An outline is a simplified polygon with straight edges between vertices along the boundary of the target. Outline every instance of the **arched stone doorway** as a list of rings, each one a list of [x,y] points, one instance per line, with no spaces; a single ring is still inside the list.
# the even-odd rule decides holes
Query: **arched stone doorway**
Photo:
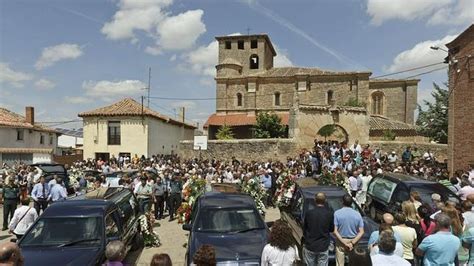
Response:
[[[318,136],[323,137],[325,142],[326,141],[331,141],[329,142],[335,141],[339,142],[339,143],[344,141],[344,142],[348,143],[349,139],[348,138],[348,134],[346,130],[344,128],[337,124],[327,124],[320,128],[317,132]]]

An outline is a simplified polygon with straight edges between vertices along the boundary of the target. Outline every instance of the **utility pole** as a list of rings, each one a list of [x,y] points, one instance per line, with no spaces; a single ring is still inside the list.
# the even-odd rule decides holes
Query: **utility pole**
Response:
[[[144,98],[146,97],[142,96],[141,97],[141,114],[142,124],[144,127]]]

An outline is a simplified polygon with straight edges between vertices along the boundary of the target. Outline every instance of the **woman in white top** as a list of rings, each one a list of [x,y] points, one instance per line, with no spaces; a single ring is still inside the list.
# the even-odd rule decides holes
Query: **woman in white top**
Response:
[[[413,248],[418,246],[417,239],[417,234],[414,228],[409,227],[405,224],[407,221],[405,214],[401,213],[397,213],[395,216],[395,220],[398,225],[394,226],[393,230],[400,235],[403,248],[404,252],[403,253],[403,258],[408,261],[412,265],[414,265],[414,257]]]
[[[18,240],[21,238],[38,217],[38,215],[35,209],[29,206],[30,202],[30,198],[26,198],[21,201],[22,205],[21,207],[16,209],[14,213],[13,217],[9,225],[9,232],[15,234]]]
[[[291,265],[299,259],[298,252],[294,245],[291,230],[286,222],[279,220],[277,220],[271,228],[269,243],[264,247],[261,258],[261,266]]]

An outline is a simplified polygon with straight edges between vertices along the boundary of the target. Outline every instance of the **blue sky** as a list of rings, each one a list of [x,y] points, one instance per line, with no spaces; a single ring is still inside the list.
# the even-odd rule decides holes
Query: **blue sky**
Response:
[[[46,1],[40,0],[0,1],[0,105],[23,115],[25,105],[36,106],[37,121],[64,121],[77,119],[77,113],[106,105],[125,96],[140,98],[148,81],[148,67],[152,68],[152,96],[180,98],[215,97],[214,67],[217,57],[214,36],[247,32],[248,26],[251,33],[267,33],[278,50],[277,66],[295,65],[335,70],[370,70],[377,76],[428,64],[441,62],[446,54],[442,51],[429,50],[431,45],[442,45],[452,39],[474,21],[474,1],[468,0],[317,0],[237,0],[233,1],[215,0],[83,0],[79,1],[67,0]],[[215,109],[215,101],[163,100],[152,99],[150,107],[172,117],[179,106],[186,106],[188,120],[203,122]],[[433,82],[447,82],[446,70],[420,76],[419,100],[428,99]],[[403,78],[441,67],[437,66],[390,77]],[[80,127],[82,123],[69,123],[61,126]]]

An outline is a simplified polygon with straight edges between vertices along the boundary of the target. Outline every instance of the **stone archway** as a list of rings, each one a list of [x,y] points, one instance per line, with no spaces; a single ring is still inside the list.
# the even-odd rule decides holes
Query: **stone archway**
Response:
[[[341,126],[337,124],[326,124],[317,130],[317,135],[324,138],[325,141],[331,141],[344,142],[348,143],[349,140],[347,131]]]

